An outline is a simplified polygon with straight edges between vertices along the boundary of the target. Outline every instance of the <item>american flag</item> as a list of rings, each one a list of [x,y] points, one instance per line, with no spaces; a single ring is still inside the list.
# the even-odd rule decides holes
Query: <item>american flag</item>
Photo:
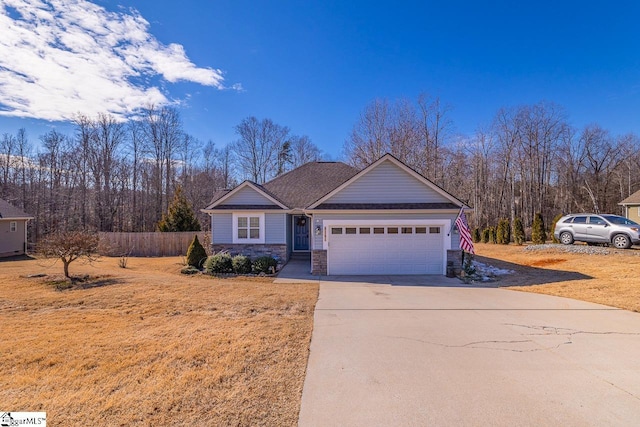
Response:
[[[474,248],[470,230],[468,224],[463,208],[461,208],[460,212],[455,222],[460,234],[460,248],[464,251],[468,253],[474,254]]]

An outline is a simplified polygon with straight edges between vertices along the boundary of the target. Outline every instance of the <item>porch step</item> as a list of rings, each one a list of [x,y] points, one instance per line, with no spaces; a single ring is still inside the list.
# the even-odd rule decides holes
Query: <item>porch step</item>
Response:
[[[309,252],[293,252],[290,257],[290,260],[310,260],[311,258],[311,253]]]

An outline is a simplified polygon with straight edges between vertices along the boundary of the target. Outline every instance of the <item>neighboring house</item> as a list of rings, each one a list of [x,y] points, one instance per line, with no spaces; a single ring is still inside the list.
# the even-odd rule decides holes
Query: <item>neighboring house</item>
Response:
[[[388,153],[361,171],[339,162],[311,162],[261,185],[246,180],[234,189],[216,192],[210,205],[202,211],[211,215],[212,248],[215,252],[225,250],[233,254],[241,253],[252,257],[269,254],[287,261],[293,252],[311,252],[311,273],[318,275],[380,274],[445,274],[448,260],[460,266],[459,235],[452,225],[462,207],[469,209],[460,200],[445,191]]]
[[[624,206],[625,210],[625,215],[627,218],[639,223],[640,223],[640,190],[634,193],[627,198],[620,202],[619,205]]]
[[[0,198],[0,257],[4,257],[25,254],[27,246],[27,223],[32,217],[24,212],[5,201]]]

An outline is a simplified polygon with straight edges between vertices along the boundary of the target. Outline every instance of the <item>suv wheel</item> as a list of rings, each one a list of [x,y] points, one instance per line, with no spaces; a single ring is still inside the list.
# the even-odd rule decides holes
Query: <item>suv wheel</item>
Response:
[[[626,235],[622,234],[618,234],[614,236],[612,240],[613,246],[619,249],[627,249],[631,247],[631,243],[629,238]]]
[[[562,244],[569,245],[573,243],[574,241],[574,239],[571,233],[569,232],[564,232],[560,234],[560,241]]]

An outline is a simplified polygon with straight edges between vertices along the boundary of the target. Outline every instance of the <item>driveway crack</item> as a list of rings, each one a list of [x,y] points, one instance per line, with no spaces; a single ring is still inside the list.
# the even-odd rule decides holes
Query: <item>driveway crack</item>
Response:
[[[595,335],[617,335],[636,336],[640,336],[640,333],[628,332],[604,331],[588,331],[550,326],[540,325],[528,325],[508,323],[504,323],[503,326],[512,326],[538,331],[538,333],[529,333],[524,335],[534,336],[555,335],[563,336],[565,335],[570,336],[582,334]]]
[[[556,349],[563,345],[572,344],[572,342],[570,341],[560,343],[554,346],[531,348],[520,348],[510,347],[525,344],[532,344],[539,345],[534,341],[529,339],[521,340],[489,340],[479,341],[456,345],[452,344],[447,344],[435,342],[400,336],[396,336],[387,338],[403,339],[446,348],[463,348],[484,349],[505,351],[521,353],[544,351]]]

